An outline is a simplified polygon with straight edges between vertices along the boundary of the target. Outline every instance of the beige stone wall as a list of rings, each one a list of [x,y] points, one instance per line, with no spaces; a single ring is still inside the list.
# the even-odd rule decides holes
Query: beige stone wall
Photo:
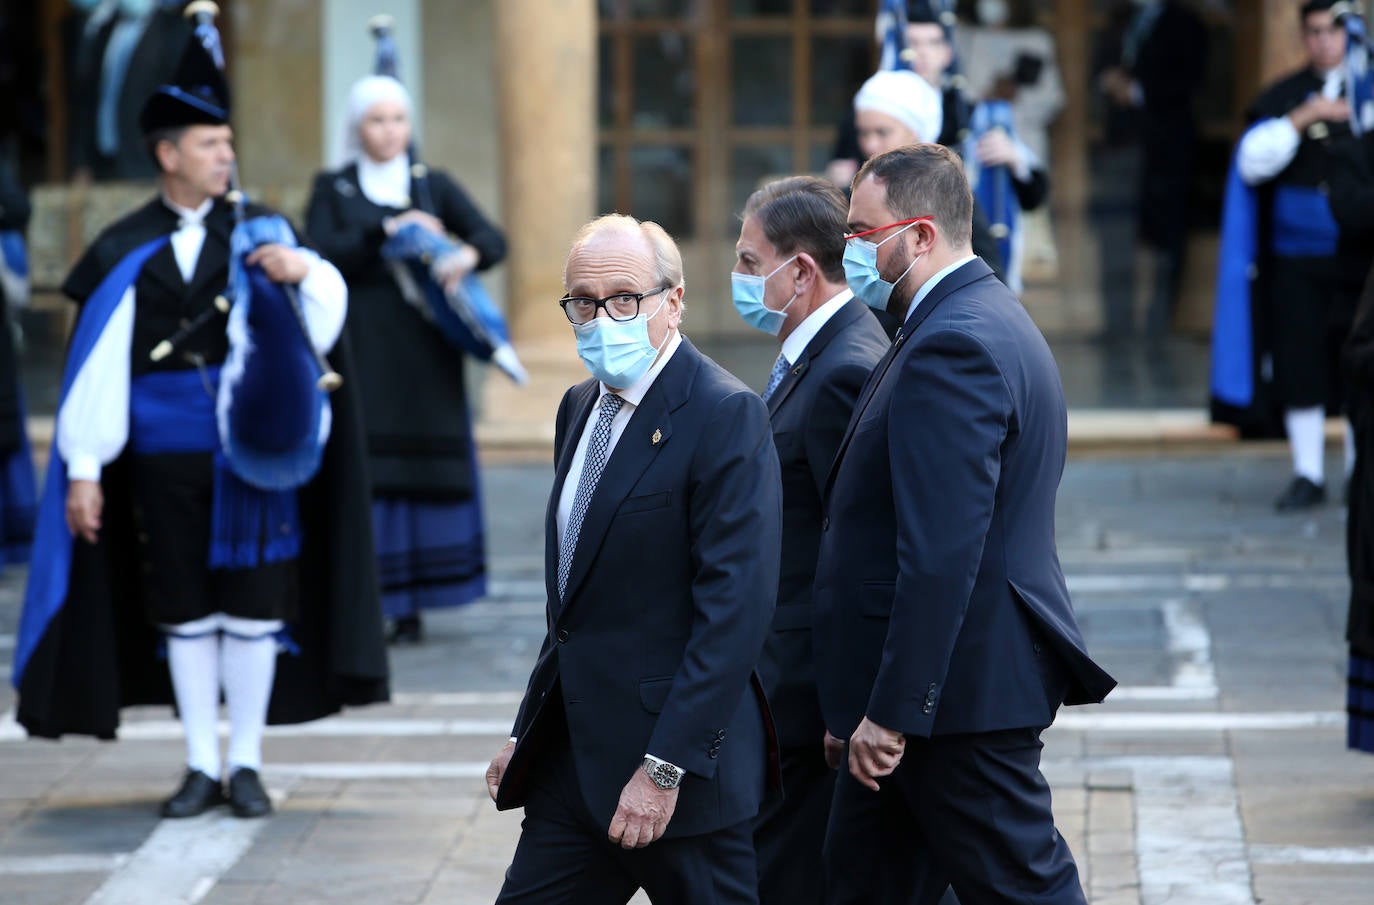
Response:
[[[233,113],[242,182],[259,199],[282,209],[293,218],[298,218],[322,154],[319,111],[321,94],[321,25],[319,0],[238,0],[224,4],[225,26],[231,38],[230,57],[233,97]]]

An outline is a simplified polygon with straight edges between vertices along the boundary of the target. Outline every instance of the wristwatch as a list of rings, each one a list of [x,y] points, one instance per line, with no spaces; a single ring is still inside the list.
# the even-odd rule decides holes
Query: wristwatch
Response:
[[[674,765],[646,755],[642,763],[642,768],[654,784],[661,790],[677,789],[685,773],[682,769]]]

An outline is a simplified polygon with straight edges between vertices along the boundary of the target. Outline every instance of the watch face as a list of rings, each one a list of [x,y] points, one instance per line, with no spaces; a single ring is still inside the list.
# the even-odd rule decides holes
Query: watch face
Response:
[[[680,780],[680,772],[670,765],[665,763],[654,764],[649,771],[650,779],[661,789],[671,789],[676,787]]]

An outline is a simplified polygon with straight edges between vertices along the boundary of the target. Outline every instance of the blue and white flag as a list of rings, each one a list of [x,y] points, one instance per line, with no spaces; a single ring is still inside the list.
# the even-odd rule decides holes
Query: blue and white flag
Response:
[[[876,36],[881,45],[880,70],[912,69],[910,61],[904,58],[903,53],[906,47],[905,31],[908,23],[905,0],[881,0],[875,24]]]
[[[1352,12],[1347,12],[1339,18],[1347,33],[1347,47],[1345,61],[1346,95],[1350,102],[1351,110],[1350,124],[1354,135],[1359,136],[1374,128],[1374,74],[1370,66],[1370,43],[1364,18]]]

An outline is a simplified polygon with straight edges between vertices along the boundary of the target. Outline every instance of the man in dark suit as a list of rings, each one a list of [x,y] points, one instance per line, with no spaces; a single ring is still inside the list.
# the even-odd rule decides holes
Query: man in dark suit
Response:
[[[567,391],[557,414],[555,444],[557,470],[546,517],[547,632],[509,743],[493,761],[486,778],[498,808],[525,807],[522,835],[498,903],[624,903],[641,887],[658,903],[753,903],[758,900],[751,824],[776,769],[776,749],[762,691],[753,670],[772,618],[781,542],[781,487],[766,409],[759,397],[693,347],[678,331],[684,308],[681,256],[659,225],[613,214],[588,223],[576,238],[565,269],[566,297],[561,300],[592,378]]]
[[[839,775],[826,841],[828,903],[935,902],[948,884],[964,902],[1084,903],[1073,855],[1054,828],[1048,786],[1039,770],[1040,734],[1061,704],[1100,701],[1115,683],[1085,652],[1054,547],[1054,508],[1066,451],[1066,408],[1056,365],[1042,336],[1014,296],[969,249],[970,192],[958,157],[941,147],[924,143],[883,154],[867,162],[855,179],[845,260],[848,284],[863,301],[904,319],[893,344],[863,389],[828,480],[814,593],[814,640],[822,711],[829,733],[848,740],[848,769]]]
[[[782,472],[783,499],[782,560],[773,625],[758,667],[778,729],[784,796],[768,802],[755,822],[754,839],[758,860],[761,905],[802,905],[822,902],[823,882],[820,858],[838,759],[837,740],[833,763],[828,765],[812,658],[811,596],[821,524],[821,490],[862,385],[889,343],[875,316],[846,287],[842,262],[847,204],[842,193],[827,180],[804,176],[778,180],[756,191],[745,205],[732,281],[734,302],[744,321],[779,338],[781,349],[764,391]]]

